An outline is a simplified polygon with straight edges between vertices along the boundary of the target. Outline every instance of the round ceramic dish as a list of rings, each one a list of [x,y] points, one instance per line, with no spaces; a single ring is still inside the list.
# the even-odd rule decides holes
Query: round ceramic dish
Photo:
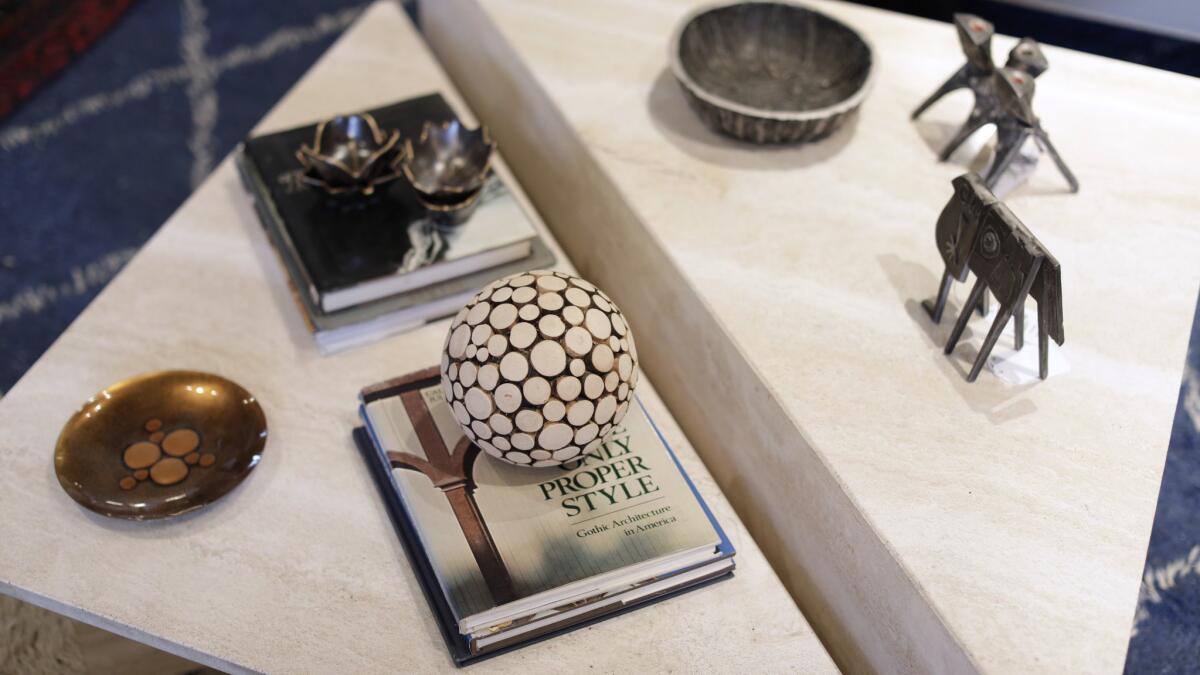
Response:
[[[873,49],[860,34],[838,21],[802,5],[777,1],[773,2],[741,2],[703,7],[686,16],[673,36],[670,49],[671,67],[691,106],[709,127],[740,139],[758,143],[792,143],[817,141],[830,135],[858,108],[870,89],[874,67]]]
[[[177,515],[207,505],[236,487],[257,464],[266,440],[266,419],[255,397],[239,385],[217,375],[192,371],[160,371],[137,376],[111,386],[88,399],[63,428],[55,450],[55,468],[62,488],[82,506],[107,516],[143,520]]]

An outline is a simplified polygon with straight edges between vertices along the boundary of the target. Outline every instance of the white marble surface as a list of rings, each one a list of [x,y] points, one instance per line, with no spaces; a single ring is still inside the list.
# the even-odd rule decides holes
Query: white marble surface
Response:
[[[437,363],[447,320],[373,346],[326,358],[320,357],[289,297],[284,278],[228,159],[0,403],[0,591],[223,669],[295,672],[436,671],[452,667],[430,612],[365,467],[350,439],[359,387]],[[242,486],[206,510],[163,523],[111,521],[79,508],[58,486],[51,462],[60,425],[85,398],[106,385],[140,371],[184,367],[215,371],[242,383],[262,401],[271,431],[262,463]],[[694,672],[739,665],[749,671],[833,672],[833,663],[647,382],[638,390],[739,549],[735,579],[486,662],[481,671],[558,672],[567,664],[600,672],[671,669]],[[277,129],[446,87],[443,77],[397,6],[376,4],[267,117],[260,129]]]
[[[932,241],[935,218],[951,194],[950,178],[981,162],[963,152],[941,165],[934,152],[970,108],[966,91],[945,99],[913,125],[908,113],[963,62],[952,27],[847,4],[810,2],[865,32],[880,55],[876,86],[856,120],[826,142],[803,148],[757,148],[728,141],[700,126],[667,71],[667,37],[693,0],[607,3],[599,0],[441,0],[423,4],[429,40],[463,93],[506,146],[510,162],[580,271],[606,285],[638,332],[642,364],[785,582],[843,667],[886,672],[1118,672],[1123,665],[1200,275],[1200,224],[1195,120],[1200,84],[1193,79],[1047,46],[1050,70],[1039,79],[1035,108],[1083,187],[1072,196],[1049,160],[1007,202],[1063,263],[1066,345],[1052,356],[1059,372],[1046,382],[1014,386],[986,371],[974,385],[963,379],[987,325],[977,320],[951,360],[940,352],[958,307],[954,300],[941,326],[932,326],[918,303],[934,294],[942,266]],[[1001,60],[1015,40],[998,36],[994,51]]]

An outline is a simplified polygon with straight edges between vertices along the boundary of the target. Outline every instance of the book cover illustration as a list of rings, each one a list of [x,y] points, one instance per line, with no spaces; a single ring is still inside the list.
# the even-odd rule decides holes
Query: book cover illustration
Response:
[[[647,565],[647,579],[654,577],[654,560],[669,559],[674,563],[662,573],[679,571],[682,559],[698,564],[712,559],[722,539],[640,406],[632,408],[621,426],[603,441],[591,443],[580,458],[562,466],[537,469],[518,467],[478,458],[478,451],[463,435],[437,383],[424,388],[368,402],[364,408],[379,447],[387,453],[393,479],[460,627],[470,628],[464,619],[510,603],[537,600],[530,597],[554,589],[569,598],[571,589],[603,586],[604,579]]]

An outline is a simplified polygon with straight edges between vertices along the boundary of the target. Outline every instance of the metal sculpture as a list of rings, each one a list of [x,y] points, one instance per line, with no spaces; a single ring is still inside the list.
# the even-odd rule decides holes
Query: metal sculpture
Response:
[[[303,145],[296,151],[296,158],[305,169],[300,179],[303,183],[320,189],[334,197],[372,196],[378,187],[400,177],[399,164],[403,157],[399,131],[385,132],[370,113],[338,116],[320,122],[316,128],[312,145]]]
[[[995,197],[978,175],[970,173],[954,178],[955,193],[940,215],[936,228],[936,242],[945,266],[936,301],[923,303],[935,323],[940,322],[953,280],[965,282],[970,271],[977,279],[946,343],[945,354],[952,354],[972,312],[990,290],[1001,306],[966,379],[974,382],[1010,317],[1015,317],[1015,350],[1023,347],[1025,298],[1032,295],[1038,306],[1039,376],[1044,380],[1048,375],[1048,341],[1052,337],[1059,346],[1064,341],[1060,266],[1058,262],[1008,208]]]
[[[1055,148],[1032,110],[1034,79],[1047,70],[1048,62],[1038,43],[1030,37],[1022,38],[1010,52],[1004,68],[997,68],[992,59],[990,42],[995,30],[992,24],[975,15],[956,14],[954,21],[967,62],[911,113],[914,120],[944,95],[961,88],[969,88],[974,96],[974,105],[970,114],[939,155],[939,161],[947,161],[954,151],[974,133],[989,123],[997,127],[998,140],[995,158],[984,180],[988,187],[994,189],[1000,177],[1013,163],[1025,142],[1032,137],[1041,151],[1049,154],[1068,182],[1073,193],[1078,191],[1079,183]]]

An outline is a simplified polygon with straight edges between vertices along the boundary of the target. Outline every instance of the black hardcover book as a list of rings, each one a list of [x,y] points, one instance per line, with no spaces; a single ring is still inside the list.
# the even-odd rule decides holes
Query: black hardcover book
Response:
[[[316,124],[246,139],[240,165],[268,228],[277,228],[276,244],[282,244],[281,255],[292,258],[298,291],[306,294],[319,313],[334,312],[529,257],[536,234],[533,224],[500,180],[493,175],[479,209],[435,260],[413,265],[413,252],[422,238],[414,231],[429,220],[410,185],[403,178],[383,185],[371,201],[356,208],[334,202],[321,192],[299,182],[302,169],[294,154],[301,145],[312,143]],[[433,93],[369,111],[384,130],[396,129],[403,138],[417,138],[425,121],[439,123],[455,119],[455,114],[441,95]]]

